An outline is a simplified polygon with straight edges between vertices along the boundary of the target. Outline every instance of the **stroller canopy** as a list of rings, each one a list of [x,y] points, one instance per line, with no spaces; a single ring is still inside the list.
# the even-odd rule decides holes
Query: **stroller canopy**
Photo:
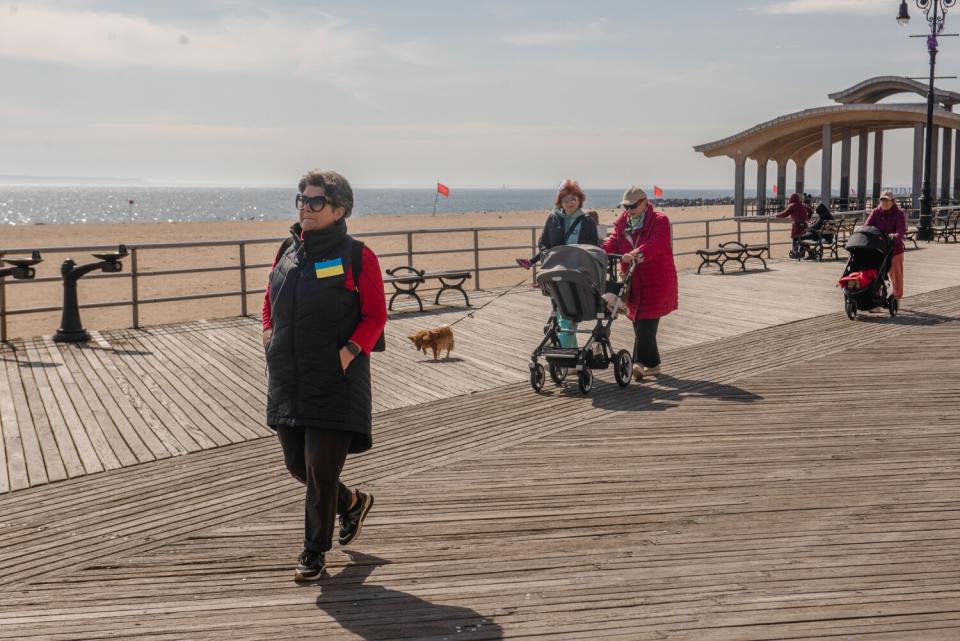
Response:
[[[540,271],[537,275],[537,281],[544,293],[550,296],[562,315],[569,320],[578,322],[590,318],[594,318],[606,308],[602,298],[604,290],[608,261],[606,253],[600,248],[593,245],[577,244],[556,247],[548,251],[543,257]]]
[[[577,283],[599,291],[602,295],[604,287],[608,261],[606,253],[598,246],[583,244],[574,244],[555,247],[547,252],[542,259],[541,269],[537,276],[537,280],[541,283],[545,280],[554,281],[558,278],[565,281]]]
[[[876,252],[880,254],[886,254],[888,250],[889,241],[884,233],[878,228],[871,226],[864,226],[851,234],[848,239],[845,246],[848,252],[853,253],[863,251],[867,251]]]

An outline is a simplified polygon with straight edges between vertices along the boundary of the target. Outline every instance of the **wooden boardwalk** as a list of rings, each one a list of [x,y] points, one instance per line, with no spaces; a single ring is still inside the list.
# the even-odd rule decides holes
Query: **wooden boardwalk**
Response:
[[[48,338],[14,341],[0,349],[0,493],[254,439],[272,433],[263,426],[265,373],[257,319],[238,318],[129,330],[93,333],[95,340],[84,346],[56,344]],[[372,358],[376,412],[480,392],[527,379],[529,354],[540,339],[550,303],[526,284],[502,296],[490,291],[474,297],[478,310],[468,319],[464,308],[395,314],[387,328],[388,351]],[[835,311],[841,308],[840,292],[834,287],[842,262],[811,263],[780,260],[771,262],[772,270],[726,275],[681,274],[681,309],[664,319],[660,335],[664,353]],[[907,255],[908,292],[922,292],[960,284],[960,249],[955,245],[930,245]],[[456,322],[457,347],[451,359],[435,362],[415,351],[405,336],[422,327]],[[614,324],[614,344],[628,349],[632,344],[632,330],[627,319]],[[613,380],[609,370],[599,377]]]
[[[0,639],[139,639],[584,639],[738,641],[768,639],[955,640],[960,632],[960,463],[960,286],[911,297],[897,320],[878,316],[853,324],[838,312],[669,351],[669,376],[623,390],[603,379],[589,398],[567,388],[536,396],[524,382],[378,413],[375,449],[348,461],[346,480],[373,490],[378,498],[361,541],[329,554],[329,575],[315,584],[295,586],[291,568],[301,539],[302,491],[285,473],[274,439],[248,441],[0,496]]]

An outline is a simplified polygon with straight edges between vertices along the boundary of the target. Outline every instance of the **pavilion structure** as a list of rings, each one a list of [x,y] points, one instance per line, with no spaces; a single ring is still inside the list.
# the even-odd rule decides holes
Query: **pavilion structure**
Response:
[[[775,118],[723,139],[696,146],[694,150],[708,157],[728,156],[735,162],[735,216],[745,215],[745,173],[748,160],[756,161],[757,171],[757,212],[765,212],[768,162],[775,161],[777,194],[786,195],[787,162],[793,161],[796,171],[795,192],[803,193],[805,166],[810,157],[822,150],[820,194],[832,194],[833,144],[840,142],[840,177],[839,192],[844,203],[851,193],[851,139],[859,136],[855,196],[849,201],[861,208],[866,206],[869,136],[873,137],[872,197],[875,203],[881,190],[883,157],[883,134],[885,130],[913,128],[914,134],[912,208],[918,209],[922,182],[926,103],[876,103],[890,96],[905,93],[927,97],[927,86],[910,78],[895,76],[879,76],[827,96],[838,104],[808,109]],[[960,114],[953,113],[953,107],[960,102],[960,93],[935,89],[933,150],[931,172],[932,194],[937,197],[939,155],[939,200],[960,199]],[[958,168],[951,182],[952,164]]]

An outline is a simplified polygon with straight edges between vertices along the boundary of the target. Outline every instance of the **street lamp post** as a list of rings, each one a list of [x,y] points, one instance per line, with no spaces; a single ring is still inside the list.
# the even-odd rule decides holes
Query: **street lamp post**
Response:
[[[918,240],[929,240],[933,239],[932,224],[932,207],[931,178],[933,122],[935,65],[938,48],[937,35],[942,31],[947,10],[955,5],[958,0],[915,0],[916,6],[924,12],[931,30],[927,40],[930,63],[929,86],[928,90],[924,163],[921,202],[921,213],[916,236]],[[910,20],[906,0],[901,0],[897,22],[904,27]]]

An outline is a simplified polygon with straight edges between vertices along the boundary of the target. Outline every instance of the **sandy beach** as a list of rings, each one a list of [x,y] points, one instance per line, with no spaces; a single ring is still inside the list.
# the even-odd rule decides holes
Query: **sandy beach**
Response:
[[[371,215],[349,219],[350,233],[395,233],[363,239],[381,256],[382,269],[407,264],[407,232],[432,229],[481,229],[508,226],[534,226],[538,230],[480,231],[477,235],[481,248],[501,248],[480,252],[480,267],[510,267],[481,273],[480,284],[483,289],[515,286],[530,274],[512,265],[515,257],[529,255],[547,212],[543,211],[488,212],[436,215]],[[131,247],[148,244],[283,238],[294,219],[289,220],[255,221],[6,226],[0,235],[0,250],[38,248],[69,248],[116,245],[122,242]],[[138,250],[138,299],[240,291],[239,270],[152,276],[148,274],[175,269],[233,267],[239,266],[239,248],[236,244],[223,246]],[[43,263],[37,267],[38,277],[57,278],[56,282],[34,283],[4,279],[7,310],[61,306],[62,293],[58,268],[67,257],[82,264],[91,260],[89,249],[45,250]],[[414,267],[428,270],[474,268],[473,232],[413,233]],[[181,302],[140,305],[140,326],[237,315],[242,311],[239,295]],[[664,209],[674,225],[674,250],[678,255],[704,246],[706,225],[689,221],[730,217],[733,209],[728,206]],[[100,277],[90,275],[79,284],[80,299],[83,304],[122,301],[131,299],[131,279],[127,275]],[[11,315],[7,323],[8,337],[52,334],[59,326],[60,312]],[[277,246],[274,241],[246,246],[247,290],[263,288]],[[131,308],[127,306],[81,310],[86,329],[108,329],[132,326]],[[710,222],[711,245],[736,238],[736,222]],[[766,242],[766,223],[745,221],[740,225],[743,242]],[[779,243],[788,238],[788,226],[777,222],[772,225],[772,240]],[[258,315],[263,296],[262,292],[247,296],[248,313]],[[676,256],[679,269],[696,268],[700,261],[694,256]],[[598,211],[603,224],[611,225],[619,211],[608,209]],[[129,274],[130,257],[124,261],[124,274]],[[774,256],[786,253],[783,247],[774,249]],[[420,254],[426,251],[447,253]]]

